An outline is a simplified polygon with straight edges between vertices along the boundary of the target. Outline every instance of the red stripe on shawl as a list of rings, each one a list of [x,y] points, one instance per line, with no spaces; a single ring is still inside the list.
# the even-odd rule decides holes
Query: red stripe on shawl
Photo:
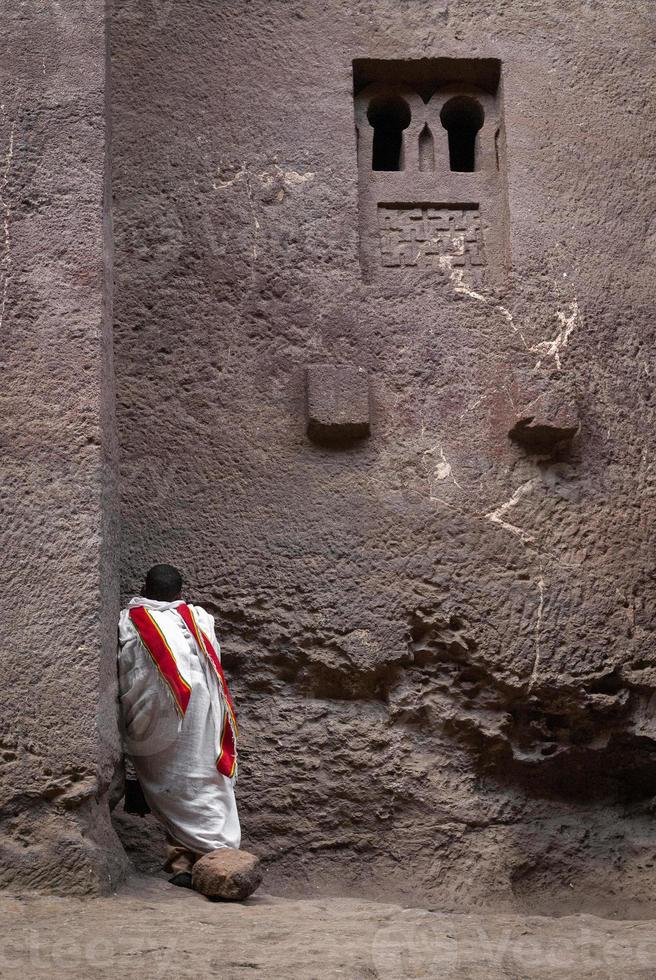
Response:
[[[191,694],[191,688],[179,672],[175,658],[163,634],[153,618],[145,607],[136,607],[129,610],[129,616],[137,631],[144,646],[150,655],[161,676],[171,691],[176,707],[181,717],[185,715]]]
[[[216,674],[226,702],[226,711],[220,743],[220,753],[216,764],[219,772],[229,777],[233,776],[236,768],[237,758],[236,738],[238,733],[235,708],[227,683],[220,659],[209,637],[198,626],[192,612],[186,604],[182,603],[176,609],[192,634],[200,650],[204,652],[211,664]]]
[[[235,774],[237,762],[237,752],[232,725],[227,716],[224,720],[220,746],[220,753],[216,763],[217,770],[225,776],[232,778]]]

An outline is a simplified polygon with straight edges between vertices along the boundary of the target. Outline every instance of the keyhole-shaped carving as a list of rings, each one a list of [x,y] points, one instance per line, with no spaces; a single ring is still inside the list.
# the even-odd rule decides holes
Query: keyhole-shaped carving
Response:
[[[372,161],[372,171],[399,171],[404,169],[403,148],[403,131],[411,122],[411,113],[409,107],[403,99],[397,96],[372,100],[367,112],[367,118],[374,131]]]
[[[483,109],[475,99],[467,96],[458,96],[447,102],[442,109],[440,118],[443,126],[448,132],[450,171],[465,172],[472,172],[476,170],[477,136],[483,124],[484,118]]]

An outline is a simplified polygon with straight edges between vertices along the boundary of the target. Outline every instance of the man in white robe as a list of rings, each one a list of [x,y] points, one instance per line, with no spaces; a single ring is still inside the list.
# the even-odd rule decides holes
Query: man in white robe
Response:
[[[215,634],[213,617],[200,607],[188,605],[181,599],[182,581],[180,573],[170,565],[155,565],[147,574],[143,597],[133,598],[121,613],[119,624],[119,687],[126,751],[132,760],[147,803],[166,830],[168,849],[166,869],[174,873],[171,882],[191,888],[191,870],[197,858],[217,848],[240,848],[240,828],[233,787],[236,776],[236,725],[234,709],[220,663],[220,648]]]

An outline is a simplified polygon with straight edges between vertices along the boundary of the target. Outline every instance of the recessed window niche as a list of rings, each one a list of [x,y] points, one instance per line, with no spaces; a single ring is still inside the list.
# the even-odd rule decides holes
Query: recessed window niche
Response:
[[[404,169],[403,130],[407,128],[411,119],[410,109],[405,101],[398,96],[374,97],[368,105],[367,118],[373,130],[372,169],[378,171],[399,171]]]
[[[365,280],[391,268],[452,278],[455,284],[467,280],[479,285],[499,276],[507,264],[507,209],[505,185],[505,145],[500,97],[501,63],[496,59],[436,59],[382,61],[370,58],[353,61],[353,76],[359,183],[360,227],[360,257]]]
[[[476,171],[478,134],[483,125],[484,119],[484,113],[479,100],[470,96],[456,96],[444,104],[440,113],[440,117],[443,128],[447,130],[448,136],[449,161],[450,171],[463,172],[472,172]]]

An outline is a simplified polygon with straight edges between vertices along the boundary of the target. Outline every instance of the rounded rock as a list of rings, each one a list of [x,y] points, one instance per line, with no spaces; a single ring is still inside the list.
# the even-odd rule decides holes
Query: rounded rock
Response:
[[[225,847],[212,851],[200,858],[193,867],[192,878],[194,889],[207,897],[238,901],[245,899],[253,893],[261,884],[262,876],[259,857],[244,850],[239,850]]]

